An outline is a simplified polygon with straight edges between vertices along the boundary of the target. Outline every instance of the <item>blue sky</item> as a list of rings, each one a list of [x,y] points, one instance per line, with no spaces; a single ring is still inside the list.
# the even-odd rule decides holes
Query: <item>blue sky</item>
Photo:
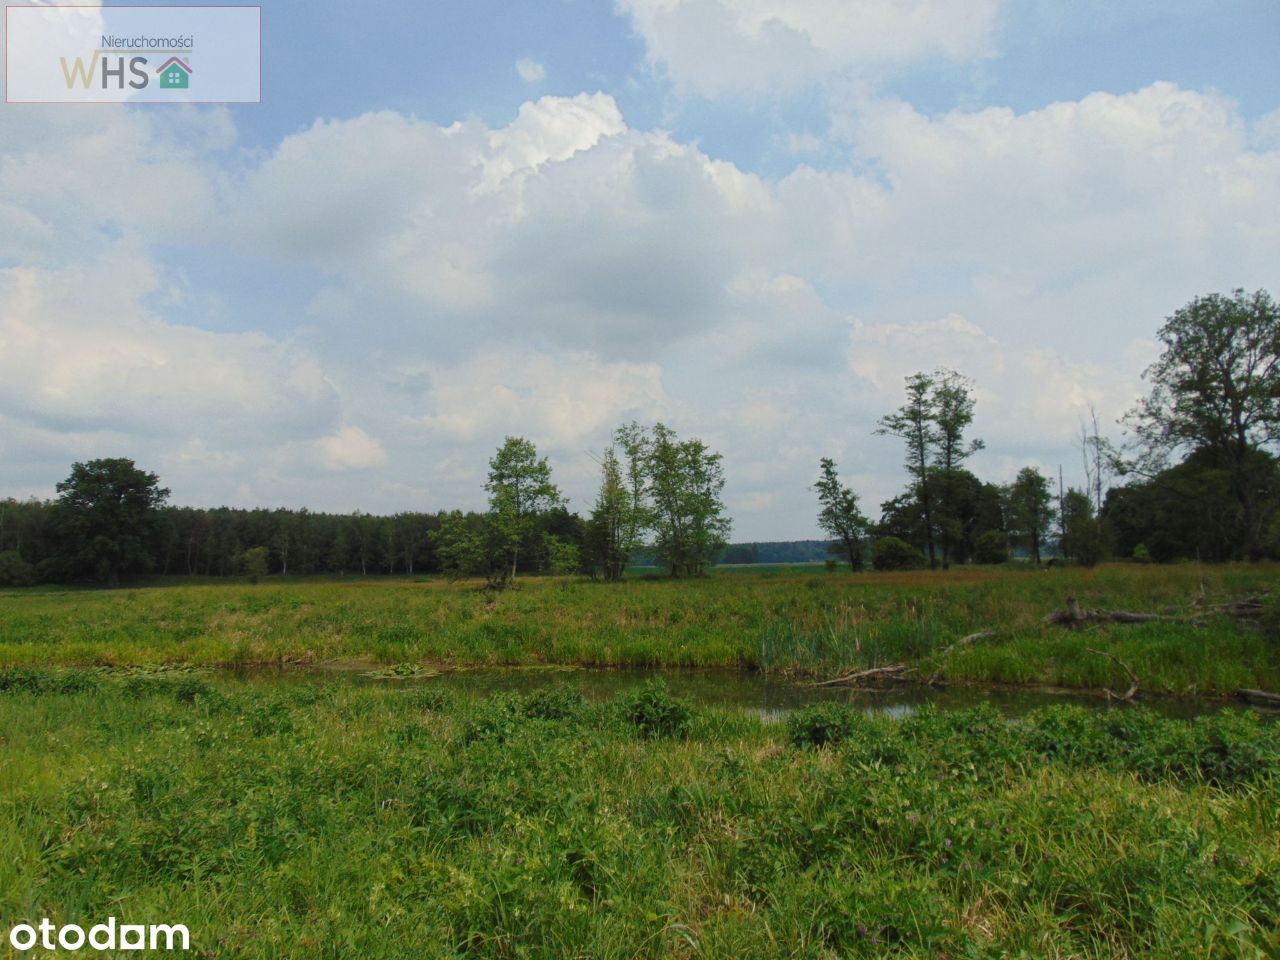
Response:
[[[356,4],[289,1],[263,4],[263,103],[229,108],[0,107],[0,494],[48,496],[74,460],[126,454],[161,474],[179,502],[387,512],[482,506],[485,461],[506,434],[526,434],[545,453],[576,510],[590,509],[598,453],[621,421],[659,419],[724,451],[736,540],[816,536],[811,490],[819,456],[834,456],[871,513],[903,484],[895,442],[871,436],[875,419],[899,403],[903,375],[946,365],[972,377],[979,401],[975,429],[988,443],[974,470],[1002,482],[1026,464],[1077,473],[1074,438],[1091,405],[1109,425],[1138,397],[1159,321],[1198,293],[1278,285],[1280,186],[1280,16],[1273,3],[1079,3],[925,0],[655,0]]]

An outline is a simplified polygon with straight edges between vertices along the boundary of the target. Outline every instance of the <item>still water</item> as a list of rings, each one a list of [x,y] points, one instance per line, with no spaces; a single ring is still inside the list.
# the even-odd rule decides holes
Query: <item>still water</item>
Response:
[[[1093,709],[1125,709],[1108,703],[1101,693],[1021,689],[902,686],[879,690],[830,686],[824,687],[772,677],[758,673],[727,670],[667,670],[567,668],[563,667],[471,669],[399,678],[361,665],[250,670],[246,678],[276,682],[313,682],[320,678],[350,682],[429,686],[479,696],[502,692],[526,693],[559,685],[575,686],[590,700],[607,700],[660,676],[672,694],[700,705],[734,706],[759,712],[764,718],[777,718],[805,704],[831,700],[861,704],[869,714],[908,715],[927,703],[944,710],[969,708],[987,702],[1012,718],[1051,704],[1074,704]],[[1250,709],[1231,702],[1178,700],[1154,697],[1144,703],[1165,715],[1187,717],[1229,709]]]

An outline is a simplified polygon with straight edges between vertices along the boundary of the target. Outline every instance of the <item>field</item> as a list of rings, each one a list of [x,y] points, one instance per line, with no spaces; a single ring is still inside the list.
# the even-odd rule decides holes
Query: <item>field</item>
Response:
[[[347,661],[446,666],[552,664],[599,666],[725,667],[799,676],[833,676],[843,671],[898,662],[915,665],[920,675],[958,682],[1042,685],[1085,689],[1124,688],[1127,678],[1110,653],[1138,673],[1145,693],[1222,696],[1240,687],[1280,689],[1280,650],[1275,617],[1260,626],[1202,613],[1200,606],[1270,591],[1280,580],[1276,565],[1172,566],[1111,565],[1092,570],[992,568],[894,574],[832,574],[819,567],[734,569],[693,581],[672,581],[653,574],[610,585],[565,578],[526,578],[501,595],[438,579],[271,580],[261,583],[201,581],[109,591],[48,589],[0,591],[0,666],[242,665]],[[1062,607],[1070,595],[1088,607],[1167,613],[1175,619],[1140,625],[1094,625],[1079,631],[1044,624],[1045,614]],[[994,631],[991,637],[947,653],[953,641],[977,631]]]
[[[110,591],[41,589],[0,593],[0,915],[7,924],[184,923],[198,958],[669,957],[1271,957],[1280,947],[1280,722],[1233,708],[1190,719],[1165,718],[1150,707],[1048,706],[1010,720],[991,706],[871,717],[855,703],[810,703],[782,719],[740,709],[685,703],[658,681],[590,701],[573,685],[482,695],[433,672],[489,665],[724,667],[798,679],[903,660],[949,681],[1100,689],[1126,682],[1108,651],[1140,672],[1144,691],[1213,699],[1242,686],[1280,689],[1280,648],[1270,613],[1251,625],[1203,611],[1213,603],[1268,591],[1280,572],[1275,567],[1108,567],[1092,571],[1007,569],[849,576],[814,567],[724,571],[690,583],[638,576],[619,586],[534,577],[501,594],[435,579],[193,582]],[[1069,630],[1043,622],[1070,595],[1092,608],[1166,612],[1172,620]],[[210,671],[206,667],[327,662],[364,664],[364,671]],[[947,652],[954,640],[981,629],[994,635]]]
[[[825,703],[771,724],[743,711],[689,708],[654,685],[605,703],[587,703],[571,689],[477,699],[447,695],[428,683],[291,683],[203,679],[184,671],[118,673],[9,669],[0,678],[0,914],[9,922],[91,925],[111,915],[127,923],[182,923],[190,930],[192,955],[205,958],[664,957],[1266,957],[1280,947],[1280,726],[1234,711],[1189,721],[1160,719],[1143,708],[1103,711],[1054,706],[1009,725],[990,709],[869,720],[851,707]]]

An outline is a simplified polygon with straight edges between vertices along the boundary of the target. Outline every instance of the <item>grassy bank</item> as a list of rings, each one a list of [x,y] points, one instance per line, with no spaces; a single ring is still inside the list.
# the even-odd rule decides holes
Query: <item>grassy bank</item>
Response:
[[[568,690],[482,700],[446,697],[426,686],[209,683],[199,679],[12,673],[0,699],[0,915],[10,924],[41,919],[87,926],[109,915],[130,923],[185,923],[196,956],[213,958],[636,957],[1263,957],[1280,949],[1280,727],[1234,713],[1188,722],[1158,719],[1139,709],[1097,713],[1054,707],[1010,725],[988,710],[873,720],[831,703],[799,712],[786,727],[741,712],[688,709],[653,687],[611,703],[587,704]]]
[[[1117,565],[1088,570],[971,569],[897,574],[829,574],[820,568],[737,570],[690,582],[636,577],[616,586],[571,579],[528,578],[500,596],[442,580],[305,580],[246,584],[213,581],[110,591],[49,589],[0,591],[0,665],[248,664],[361,658],[384,663],[437,661],[463,665],[559,663],[601,666],[692,666],[764,669],[784,674],[817,675],[904,661],[952,680],[1093,688],[1126,686],[1121,667],[1094,651],[1109,650],[1139,673],[1144,690],[1181,694],[1220,694],[1241,687],[1280,688],[1280,646],[1272,633],[1222,617],[1191,618],[1203,584],[1210,602],[1267,591],[1280,580],[1280,569],[1273,565],[1199,567]],[[1090,607],[1173,613],[1188,618],[1134,626],[1103,625],[1073,632],[1043,623],[1046,612],[1061,608],[1068,594]],[[941,656],[952,641],[979,630],[996,631],[993,638]]]

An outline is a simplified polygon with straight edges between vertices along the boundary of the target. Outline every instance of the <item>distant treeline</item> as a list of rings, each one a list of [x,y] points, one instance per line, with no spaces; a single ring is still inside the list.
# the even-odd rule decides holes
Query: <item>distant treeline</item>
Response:
[[[266,547],[270,573],[296,575],[329,574],[407,574],[440,572],[441,565],[431,533],[440,529],[447,513],[400,513],[390,516],[317,513],[310,510],[160,507],[154,525],[137,540],[140,553],[121,565],[121,572],[189,576],[229,576],[242,574],[245,552]],[[62,519],[57,502],[8,500],[0,501],[0,582],[65,581],[99,578],[75,533]],[[581,520],[560,510],[544,520],[552,532],[580,537]],[[539,562],[535,553],[526,561],[531,568]]]
[[[433,533],[439,531],[450,512],[403,512],[388,516],[322,513],[301,509],[264,509],[160,507],[153,537],[143,545],[147,556],[135,569],[159,575],[186,576],[241,576],[246,550],[266,547],[269,573],[296,575],[432,574],[443,570]],[[0,499],[0,582],[55,582],[94,578],[96,572],[77,562],[78,548],[59,521],[56,503],[49,501]],[[794,563],[820,561],[829,556],[828,540],[729,544],[717,559],[721,563]],[[581,544],[585,535],[583,519],[563,508],[545,516],[530,544],[538,544],[547,533],[565,542]],[[534,546],[520,565],[525,573],[543,569],[546,560]],[[632,560],[635,565],[654,565],[652,551],[640,551]]]
[[[723,564],[772,564],[805,563],[823,561],[831,556],[832,540],[798,540],[794,541],[781,541],[738,543],[727,545],[717,561]]]

